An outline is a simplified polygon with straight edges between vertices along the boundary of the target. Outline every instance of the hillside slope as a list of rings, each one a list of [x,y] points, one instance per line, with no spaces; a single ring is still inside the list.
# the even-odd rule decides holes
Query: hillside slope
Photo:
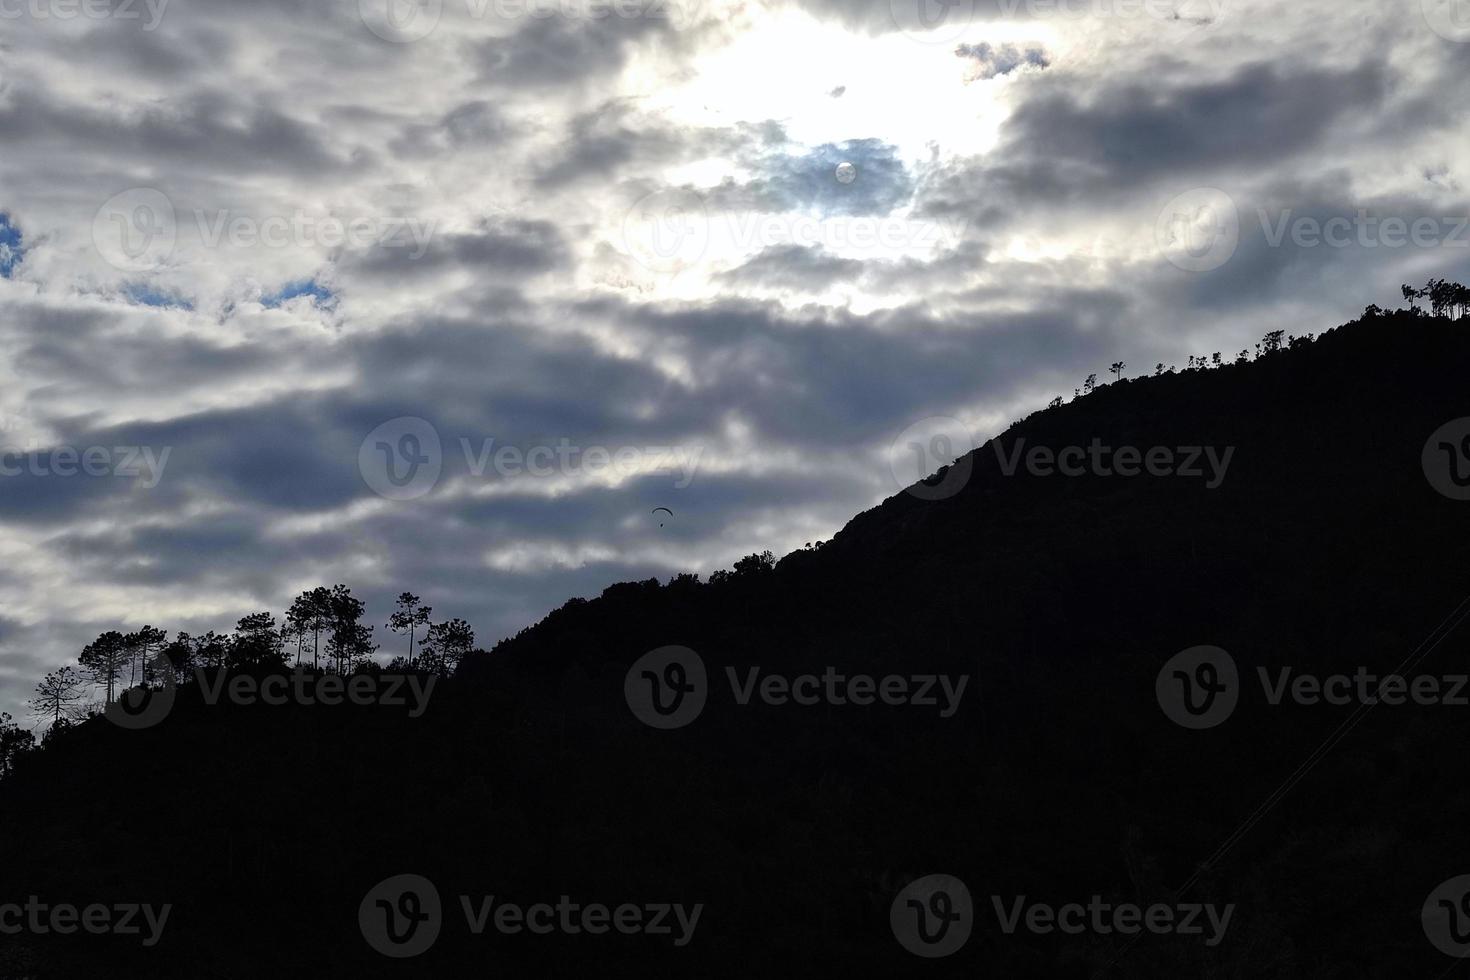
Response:
[[[716,582],[628,583],[568,606],[464,666],[417,720],[384,708],[210,707],[187,697],[161,726],[134,732],[91,721],[49,747],[1,787],[0,896],[173,903],[168,934],[151,949],[115,936],[1,936],[0,975],[119,976],[456,976],[514,969],[537,975],[897,975],[1045,977],[1434,977],[1450,963],[1425,937],[1419,910],[1439,882],[1470,870],[1455,825],[1470,805],[1459,771],[1468,706],[1378,706],[1287,787],[1300,765],[1353,714],[1353,705],[1269,703],[1257,672],[1389,674],[1470,597],[1470,571],[1458,552],[1470,528],[1470,505],[1435,490],[1421,458],[1431,432],[1470,413],[1470,331],[1449,321],[1395,314],[1361,321],[1247,364],[1120,382],[1024,420],[935,483],[956,492],[903,492],[854,519],[831,541],[767,566],[753,560]],[[648,935],[472,935],[454,897],[493,895],[512,901],[678,902],[705,906],[688,945]],[[1087,902],[1095,895],[1111,903],[1213,903],[1235,907],[1222,938],[1003,930],[993,904]],[[968,678],[962,694],[934,705],[738,703],[753,666],[762,673]],[[445,898],[446,924],[432,950],[401,962],[375,954],[359,932],[358,905],[376,882],[403,872],[426,876]],[[904,883],[931,872],[958,876],[974,896],[973,934],[946,959],[917,960],[894,938],[889,906]],[[624,684],[639,657],[673,643],[695,650],[708,672],[707,703],[684,727],[658,731],[631,711]],[[1220,724],[1192,731],[1166,716],[1155,684],[1171,656],[1202,645],[1227,650],[1239,672],[1239,706]],[[1016,450],[1093,446],[1200,451],[1201,476],[1045,475],[1004,467]],[[1468,627],[1447,634],[1418,667],[1430,675],[1464,674]]]

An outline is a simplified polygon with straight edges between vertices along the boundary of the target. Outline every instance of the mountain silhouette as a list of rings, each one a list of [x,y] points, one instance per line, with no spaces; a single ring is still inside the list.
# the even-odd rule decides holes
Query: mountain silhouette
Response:
[[[1448,695],[1466,665],[1470,578],[1460,547],[1470,529],[1470,502],[1456,499],[1460,441],[1450,423],[1470,415],[1470,330],[1452,320],[1403,312],[1374,315],[1240,363],[1119,381],[1032,415],[930,479],[857,516],[830,540],[779,559],[755,555],[704,582],[690,576],[617,584],[464,661],[417,717],[390,705],[208,704],[197,684],[185,684],[162,722],[133,731],[96,718],[56,736],[0,784],[0,902],[146,903],[173,908],[156,945],[128,935],[0,935],[0,977],[569,976],[1435,977],[1448,965],[1420,914],[1434,889],[1470,868],[1458,821],[1470,807],[1462,771],[1467,707]],[[1233,908],[1224,935],[1062,927],[1012,912],[1038,904]],[[1400,672],[1441,678],[1445,704],[1311,704],[1309,693],[1267,697],[1298,679]],[[638,931],[471,927],[490,904],[639,906]],[[647,906],[702,907],[692,931],[668,910],[660,933]],[[1118,475],[1123,448],[1141,471],[1152,449],[1158,474]],[[1070,446],[1073,476],[1044,461]],[[930,874],[954,882],[900,896]]]

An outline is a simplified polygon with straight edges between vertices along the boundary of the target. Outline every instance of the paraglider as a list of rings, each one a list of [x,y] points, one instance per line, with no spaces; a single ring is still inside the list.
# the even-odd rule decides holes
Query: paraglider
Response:
[[[656,515],[660,512],[668,514],[669,519],[673,519],[674,513],[668,507],[660,507],[655,509],[651,512]],[[660,522],[660,527],[664,526],[664,522]]]

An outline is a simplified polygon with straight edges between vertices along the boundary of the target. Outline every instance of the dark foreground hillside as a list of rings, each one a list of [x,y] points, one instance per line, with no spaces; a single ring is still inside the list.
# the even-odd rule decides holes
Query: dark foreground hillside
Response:
[[[1460,434],[1424,453],[1432,432],[1470,413],[1470,326],[1398,314],[1358,322],[1247,364],[1120,382],[1023,421],[940,479],[855,518],[834,540],[769,565],[752,559],[718,581],[620,584],[467,661],[416,719],[392,707],[207,706],[189,686],[162,725],[132,732],[95,719],[53,742],[0,786],[0,902],[170,903],[172,913],[156,945],[119,935],[0,935],[0,977],[525,976],[1346,977],[1439,977],[1456,964],[1428,936],[1420,911],[1440,884],[1470,871],[1465,755],[1470,708],[1453,678],[1470,672],[1470,625],[1436,632],[1470,597],[1470,502],[1453,499]],[[471,931],[459,897],[480,903],[703,906],[685,945],[671,932]],[[1418,648],[1426,654],[1409,673],[1440,678],[1441,703],[1378,704],[1304,767],[1356,709],[1287,694],[1274,706],[1259,676],[1389,675]],[[432,881],[443,905],[438,940],[412,959],[382,956],[365,937],[358,911],[380,881],[408,873]],[[1176,470],[1195,447],[1231,454],[1222,474],[1199,452],[1200,475],[1042,475],[1001,465],[1023,447],[1168,448]],[[872,676],[869,706],[820,694],[817,704],[738,702],[726,669],[744,686],[754,666],[766,674]],[[697,716],[656,713],[639,691],[670,705],[680,673],[638,658],[670,644],[695,650],[707,673]],[[1104,906],[1168,907],[1176,927],[1193,903],[1230,913],[1224,926],[1123,933]],[[950,956],[916,957],[902,935],[922,912],[970,934]],[[969,679],[950,701],[936,680],[933,705],[880,703],[886,675],[915,692],[929,675]],[[1164,669],[1176,654],[1204,645],[1228,652],[1239,680],[1191,662]],[[930,873],[954,876],[968,888],[897,903],[901,888]],[[392,887],[366,917],[429,915]],[[1453,895],[1443,909],[1450,943],[1470,929],[1470,908]],[[1197,687],[1212,682],[1237,706],[1223,718]],[[1072,903],[1089,909],[1057,929],[1045,912]]]

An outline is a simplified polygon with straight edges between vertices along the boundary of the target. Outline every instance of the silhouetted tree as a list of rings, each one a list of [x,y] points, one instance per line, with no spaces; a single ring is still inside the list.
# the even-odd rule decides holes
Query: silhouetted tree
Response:
[[[431,608],[420,604],[420,597],[404,591],[396,600],[397,608],[388,621],[388,628],[395,633],[407,633],[409,638],[408,656],[407,661],[410,666],[414,663],[414,644],[415,634],[418,627],[428,625],[430,621]]]
[[[299,667],[304,646],[304,642],[307,631],[303,624],[293,618],[289,609],[280,628],[280,639],[283,646],[288,649],[294,640],[295,646],[295,666]]]
[[[83,697],[84,683],[77,670],[69,665],[48,673],[38,684],[29,705],[36,716],[44,718],[49,717],[53,725],[65,718],[72,718],[82,713],[79,705]]]
[[[360,659],[371,654],[376,647],[371,641],[372,627],[361,625],[361,619],[365,610],[362,602],[352,595],[348,586],[340,584],[331,589],[328,649],[339,673],[349,673],[353,665]]]
[[[194,660],[200,666],[215,668],[221,668],[225,666],[229,650],[229,643],[228,638],[220,635],[211,630],[201,636],[194,639]]]
[[[109,631],[100,635],[95,641],[84,648],[79,658],[80,665],[93,682],[104,687],[107,705],[113,703],[116,686],[120,680],[129,655],[126,638],[119,631]]]
[[[166,633],[161,629],[146,624],[140,630],[126,635],[124,639],[130,662],[130,687],[139,683],[146,687],[153,678],[150,674],[152,668],[151,654],[162,649],[167,641]]]
[[[1095,373],[1089,375],[1084,381],[1082,389],[1083,393],[1091,393],[1095,388],[1097,379],[1097,375]]]
[[[320,638],[322,633],[330,629],[333,621],[333,592],[323,587],[319,587],[299,595],[293,602],[287,613],[287,619],[313,638],[313,668],[319,670]]]
[[[176,634],[175,639],[166,645],[162,651],[162,655],[169,664],[178,678],[187,679],[193,672],[197,664],[195,641],[187,632],[180,631]]]
[[[1417,289],[1406,284],[1401,287],[1403,297],[1411,303],[1411,308],[1418,310],[1418,300],[1429,299],[1430,314],[1437,317],[1461,318],[1470,308],[1470,289],[1461,284],[1443,279],[1431,279],[1423,288]]]
[[[1120,361],[1112,363],[1109,370],[1115,376],[1115,381],[1121,379],[1121,373],[1127,366],[1125,362]]]
[[[734,578],[751,578],[773,571],[775,564],[774,554],[768,550],[762,553],[749,555],[735,562],[732,573]]]
[[[422,647],[421,665],[442,675],[452,674],[457,667],[472,650],[474,643],[474,632],[466,621],[456,618],[444,623],[432,625]]]
[[[247,671],[282,668],[286,663],[274,617],[267,611],[245,616],[239,620],[229,646],[227,665],[232,670]]]
[[[20,757],[34,748],[35,741],[32,733],[13,724],[12,716],[7,713],[0,712],[0,779],[13,771]]]

